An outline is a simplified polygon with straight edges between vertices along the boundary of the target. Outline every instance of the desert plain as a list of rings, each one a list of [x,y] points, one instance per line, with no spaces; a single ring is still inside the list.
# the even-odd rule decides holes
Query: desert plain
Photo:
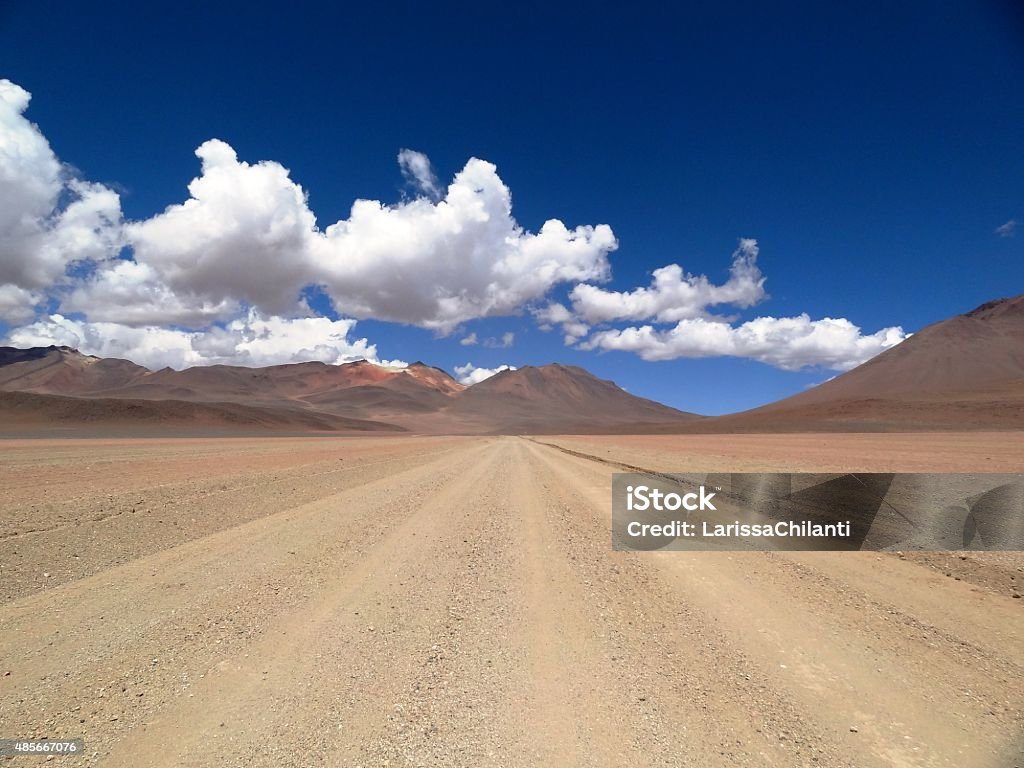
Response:
[[[84,738],[85,756],[51,761],[100,766],[928,766],[995,768],[1024,764],[1024,557],[1018,553],[701,553],[613,552],[610,542],[610,481],[623,464],[661,471],[1017,471],[1024,463],[1024,433],[1006,431],[851,434],[459,437],[398,435],[129,438],[28,437],[0,440],[0,733],[17,737]],[[16,765],[42,763],[46,758],[17,757]]]

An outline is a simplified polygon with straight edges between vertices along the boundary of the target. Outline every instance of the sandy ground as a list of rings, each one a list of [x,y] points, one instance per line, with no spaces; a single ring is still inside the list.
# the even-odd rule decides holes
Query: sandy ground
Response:
[[[55,758],[74,765],[133,766],[952,766],[1024,766],[1024,599],[1012,598],[1024,576],[1024,556],[1014,553],[917,556],[870,553],[623,553],[610,550],[610,474],[622,463],[662,470],[1016,470],[1024,465],[1024,436],[971,434],[881,435],[474,438],[399,437],[136,440],[9,440],[0,445],[0,737],[85,737],[87,758]]]

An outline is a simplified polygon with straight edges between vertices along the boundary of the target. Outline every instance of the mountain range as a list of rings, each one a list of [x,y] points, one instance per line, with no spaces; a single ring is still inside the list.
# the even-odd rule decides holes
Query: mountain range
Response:
[[[603,380],[578,367],[554,364],[503,371],[473,386],[464,386],[443,370],[418,362],[401,369],[361,361],[338,365],[310,362],[256,368],[222,365],[152,371],[127,360],[88,356],[68,347],[0,348],[0,427],[11,429],[83,425],[314,431],[482,434],[757,432],[844,430],[855,431],[986,428],[991,429],[1024,428],[1024,296],[994,301],[924,329],[862,365],[801,394],[742,413],[705,418],[632,395],[610,381]]]
[[[0,421],[24,425],[49,422],[166,422],[177,425],[246,426],[257,428],[415,432],[469,434],[589,432],[657,429],[699,418],[630,394],[578,367],[555,364],[504,371],[471,387],[463,386],[443,370],[418,362],[403,368],[387,368],[363,360],[334,366],[316,361],[256,368],[222,365],[152,371],[126,360],[91,357],[67,347],[52,346],[32,349],[0,348]]]

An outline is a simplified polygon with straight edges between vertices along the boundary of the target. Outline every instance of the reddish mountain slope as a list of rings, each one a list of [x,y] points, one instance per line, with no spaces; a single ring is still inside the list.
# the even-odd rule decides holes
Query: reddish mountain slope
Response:
[[[256,368],[220,365],[151,372],[126,361],[91,358],[64,347],[24,350],[0,349],[0,391],[64,396],[60,399],[7,398],[0,412],[0,419],[15,419],[20,408],[28,421],[43,419],[50,408],[54,420],[73,420],[76,402],[81,403],[77,413],[85,421],[112,420],[206,419],[215,422],[237,419],[232,405],[260,411],[236,416],[255,424],[295,421],[295,428],[364,428],[388,429],[395,425],[420,431],[465,433],[647,431],[669,428],[695,417],[627,393],[613,383],[596,378],[581,368],[556,365],[507,371],[468,389],[440,369],[417,362],[404,369],[382,367],[363,361],[336,366],[315,362]],[[143,403],[164,403],[159,415]],[[216,413],[200,408],[199,404],[220,410]]]
[[[517,370],[503,371],[465,390],[441,415],[454,431],[510,433],[562,433],[637,432],[656,431],[701,418],[630,394],[611,381],[599,379],[580,367],[552,364],[538,367],[526,366]]]
[[[813,389],[774,404],[772,408],[831,401],[961,391],[977,391],[1014,380],[1024,380],[1024,296],[987,303],[972,311],[929,326],[864,364]]]
[[[86,356],[68,347],[52,347],[21,349],[0,346],[0,390],[73,395],[117,387],[124,387],[141,378],[150,374],[149,370],[126,360]]]
[[[186,401],[208,403],[231,403],[263,407],[284,406],[349,418],[375,420],[382,415],[399,416],[437,410],[465,388],[441,370],[418,362],[406,368],[387,368],[364,361],[335,365],[313,362],[256,368],[220,365],[195,367],[179,371],[168,368],[153,372],[124,360],[107,360],[86,356],[72,349],[52,347],[21,350],[0,347],[0,390],[90,398]]]
[[[748,412],[708,420],[701,428],[714,430],[801,431],[811,429],[903,429],[1024,428],[1024,295],[987,303],[972,311],[932,325],[862,365],[812,389]]]

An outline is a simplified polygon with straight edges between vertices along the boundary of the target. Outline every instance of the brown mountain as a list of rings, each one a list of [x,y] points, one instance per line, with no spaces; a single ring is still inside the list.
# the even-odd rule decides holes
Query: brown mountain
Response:
[[[254,368],[221,365],[152,371],[124,360],[107,360],[86,356],[64,346],[28,349],[0,348],[0,390],[22,396],[0,396],[0,421],[8,423],[40,423],[50,414],[54,422],[69,423],[77,418],[84,423],[137,421],[152,424],[162,420],[176,424],[242,425],[280,429],[408,430],[445,433],[640,432],[665,429],[697,417],[629,394],[611,382],[602,380],[577,367],[550,365],[503,372],[468,389],[442,370],[419,362],[404,368],[387,368],[364,361],[335,365],[313,362]]]
[[[642,433],[670,428],[702,418],[628,393],[613,382],[597,378],[583,368],[556,364],[503,371],[467,389],[439,415],[461,431],[508,434],[605,433]]]
[[[913,394],[979,391],[1004,382],[1024,381],[1024,295],[986,303],[972,311],[929,326],[899,344],[858,367],[821,385],[775,405],[809,403],[875,397],[889,397]]]
[[[875,430],[965,428],[1024,428],[1024,295],[985,303],[974,310],[927,327],[869,361],[810,390],[750,411],[709,420],[701,427],[718,431],[748,430],[769,431],[800,431],[810,429]]]
[[[444,398],[463,387],[442,372],[419,363],[404,369],[388,369],[361,361],[337,367],[316,362],[258,368],[219,365],[178,370],[167,368],[154,372],[125,360],[95,358],[66,347],[35,348],[26,350],[4,347],[0,349],[0,391],[36,394],[35,398],[4,397],[0,406],[0,419],[9,424],[32,424],[47,421],[96,425],[102,423],[166,424],[260,429],[390,431],[404,429],[392,423],[378,420],[377,414],[421,410],[415,399]],[[379,409],[363,408],[360,393],[367,389],[385,393],[377,402]],[[389,395],[394,402],[387,408],[381,401]],[[47,401],[43,396],[62,396],[60,400]],[[336,401],[322,405],[317,398]],[[412,398],[404,390],[415,390]]]
[[[9,347],[0,347],[0,390],[75,395],[125,386],[150,374],[149,370],[126,360],[82,355],[76,350],[66,347],[49,346],[40,348],[20,349]]]
[[[133,420],[147,423],[237,425],[276,429],[407,430],[419,432],[476,434],[571,433],[858,431],[942,429],[1024,429],[1024,296],[989,302],[972,311],[928,327],[866,363],[806,392],[750,411],[714,418],[699,417],[632,395],[578,367],[555,364],[502,372],[467,389],[442,370],[418,362],[404,369],[382,367],[363,361],[334,366],[316,362],[253,368],[223,365],[153,372],[125,360],[94,358],[65,347],[26,349],[0,348],[0,391],[33,395],[0,395],[0,424],[82,421],[89,424]]]
[[[405,406],[419,410],[411,401],[437,401],[461,390],[462,386],[442,371],[417,362],[405,369],[388,369],[362,360],[341,365],[329,365],[318,361],[257,368],[221,365],[194,367],[179,371],[166,368],[132,380],[123,386],[98,392],[78,393],[120,397],[165,398],[200,401],[221,401],[247,403],[288,403],[308,408],[332,411],[363,411],[367,392],[377,393],[376,402],[389,412],[402,412]]]

